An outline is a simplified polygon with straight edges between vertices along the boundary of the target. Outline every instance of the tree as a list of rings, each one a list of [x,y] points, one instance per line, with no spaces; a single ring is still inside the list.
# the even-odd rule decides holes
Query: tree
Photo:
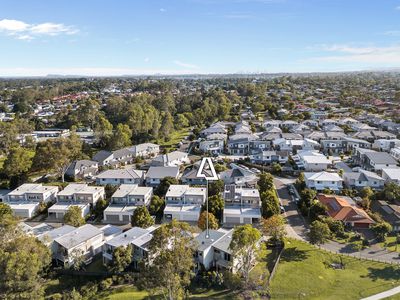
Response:
[[[326,215],[327,209],[327,208],[325,205],[318,201],[314,201],[310,207],[309,213],[309,217],[311,221],[317,220],[316,219],[320,216],[322,216]]]
[[[386,237],[388,233],[392,232],[393,228],[392,227],[388,222],[383,221],[377,223],[372,226],[373,231],[374,231],[377,236],[379,240],[384,241],[386,240]]]
[[[275,192],[275,190],[268,190],[261,193],[262,209],[262,214],[264,218],[268,218],[274,215],[276,215],[280,214],[280,205],[279,200]]]
[[[315,190],[310,189],[306,188],[307,189],[303,189],[300,194],[301,198],[301,201],[309,208],[313,202],[317,194]]]
[[[298,178],[295,183],[295,184],[300,191],[301,191],[306,188],[306,184],[304,174],[305,173],[301,172]]]
[[[222,220],[222,216],[225,202],[221,195],[217,194],[219,195],[215,195],[208,197],[208,211],[212,214],[220,221]]]
[[[165,199],[154,194],[150,202],[149,208],[149,212],[151,215],[162,216],[165,205]]]
[[[278,163],[274,162],[272,165],[272,171],[273,173],[278,175],[282,173],[282,166]]]
[[[160,137],[166,140],[173,131],[174,127],[173,118],[170,112],[165,112],[162,117],[161,126],[159,132]]]
[[[152,240],[149,245],[149,253],[157,253],[157,255],[151,256],[145,263],[145,268],[142,277],[143,283],[145,287],[161,294],[169,300],[180,299],[184,298],[185,292],[191,281],[194,264],[193,256],[194,254],[194,246],[192,234],[190,234],[190,226],[186,223],[173,220],[170,223],[162,225],[154,231]]]
[[[30,169],[32,165],[32,157],[31,152],[19,146],[18,146],[11,149],[4,163],[3,168],[3,172],[7,174],[7,176],[11,177],[18,176],[22,174],[26,174]]]
[[[373,190],[369,186],[367,187],[363,187],[360,191],[359,196],[364,199],[370,199],[374,194]]]
[[[35,238],[24,233],[15,225],[8,227],[1,227],[0,242],[0,299],[35,299],[44,299],[44,280],[42,277],[45,270],[49,265],[51,261],[51,255],[48,247]]]
[[[219,179],[220,180],[212,181],[210,182],[208,188],[208,194],[209,196],[220,195],[224,190],[224,181]]]
[[[243,278],[244,278],[245,286],[247,286],[249,278],[250,271],[254,264],[257,257],[257,253],[259,248],[258,245],[261,238],[261,234],[259,230],[253,227],[249,224],[244,225],[235,227],[232,235],[232,239],[229,247],[232,251],[232,256],[237,263],[232,267],[236,268]]]
[[[94,214],[96,215],[96,218],[100,218],[101,219],[103,215],[103,211],[105,210],[108,205],[108,202],[104,199],[99,199],[96,203],[94,210]]]
[[[283,241],[283,240],[287,233],[286,234],[285,223],[285,219],[280,215],[274,215],[267,219],[263,219],[263,232],[266,236],[270,236],[272,241],[276,242],[280,242]]]
[[[135,209],[133,214],[131,218],[131,224],[134,228],[135,227],[147,228],[153,225],[154,225],[154,221],[146,207],[147,206],[140,206]]]
[[[130,244],[127,246],[121,246],[117,247],[114,249],[112,254],[113,258],[111,262],[107,267],[111,272],[117,273],[122,272],[131,264],[132,260],[133,253],[132,250],[132,245]]]
[[[259,179],[257,183],[258,184],[260,193],[268,191],[272,189],[273,189],[274,185],[273,184],[273,179],[274,177],[269,173],[261,173]]]
[[[65,173],[68,167],[72,161],[81,157],[82,153],[82,142],[76,134],[72,134],[67,138],[61,138],[50,140],[50,139],[38,144],[37,146],[35,155],[33,159],[33,167],[35,170],[56,171],[59,176],[61,177],[63,182]]]
[[[324,223],[317,220],[316,220],[311,223],[309,235],[310,243],[318,245],[325,243],[330,236],[331,232],[328,225]]]
[[[131,145],[132,132],[128,125],[124,124],[118,124],[116,129],[111,140],[111,144],[109,148],[110,148],[114,150],[120,149],[128,146]]]
[[[217,218],[211,213],[210,212],[208,213],[209,229],[218,229],[219,226]],[[206,229],[207,211],[203,211],[200,216],[198,222],[198,227],[203,230],[207,230]]]
[[[396,199],[400,199],[400,185],[397,184],[393,182],[389,182],[391,183],[386,184],[383,190],[384,195],[386,200],[391,201],[395,201]]]
[[[0,203],[0,219],[2,219],[6,217],[7,216],[12,216],[13,214],[13,212],[11,208],[8,204],[1,202]]]
[[[170,186],[171,185],[175,185],[179,183],[177,179],[173,177],[167,176],[162,179],[159,185],[156,189],[154,193],[156,195],[160,197],[164,197],[167,192]]]
[[[84,218],[82,216],[82,211],[80,207],[76,206],[71,206],[67,211],[64,216],[63,221],[66,225],[70,225],[75,227],[79,227],[85,224],[86,223]]]

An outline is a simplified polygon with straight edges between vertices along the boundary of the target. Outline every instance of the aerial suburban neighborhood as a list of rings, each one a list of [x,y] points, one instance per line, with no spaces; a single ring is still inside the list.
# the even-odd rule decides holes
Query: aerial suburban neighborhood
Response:
[[[0,299],[9,300],[181,300],[186,299],[247,300],[260,299],[363,300],[400,299],[400,52],[399,1],[346,0],[200,0],[150,1],[4,0],[0,5],[0,165]]]
[[[400,92],[384,93],[386,82],[398,83],[397,74],[354,74],[359,81],[374,80],[380,89],[367,90],[371,95],[358,102],[355,96],[341,94],[341,89],[348,79],[345,75],[336,74],[313,77],[269,77],[208,79],[178,78],[170,79],[164,95],[151,85],[146,91],[135,92],[147,79],[118,79],[111,83],[102,79],[93,79],[105,87],[99,93],[85,87],[87,96],[50,116],[38,118],[34,113],[38,102],[27,99],[45,96],[57,85],[63,84],[62,80],[50,79],[37,92],[30,87],[36,83],[35,79],[25,80],[26,88],[3,89],[1,103],[6,111],[17,111],[0,124],[3,133],[0,137],[2,148],[1,207],[4,230],[11,223],[48,250],[50,267],[54,272],[49,279],[62,281],[69,276],[81,276],[85,285],[73,291],[84,297],[87,288],[97,282],[99,293],[108,293],[114,285],[133,286],[137,289],[154,289],[170,276],[185,276],[199,288],[207,283],[215,290],[253,298],[271,297],[294,298],[292,292],[275,288],[275,278],[290,259],[301,260],[292,251],[317,251],[332,272],[341,273],[348,265],[371,261],[383,267],[397,266],[400,255],[400,162],[400,123],[396,123],[400,105]],[[155,117],[148,125],[129,108],[141,102]],[[190,102],[178,108],[175,103],[194,96],[199,88],[204,90],[206,102]],[[17,101],[27,101],[25,111],[20,110],[12,95],[18,92],[23,94]],[[166,270],[165,263],[174,268],[180,259],[186,259],[181,268]],[[165,78],[150,80],[153,85],[166,84]],[[236,88],[225,89],[225,82],[237,81]],[[380,98],[383,110],[365,103],[375,103]],[[185,96],[174,96],[183,83]],[[70,300],[71,292],[64,290],[60,294]],[[305,292],[304,298],[313,297],[315,290]],[[75,84],[89,84],[88,79],[79,79]],[[35,132],[35,122],[40,122],[41,133]],[[57,97],[40,102],[58,103]],[[169,96],[171,108],[162,107]],[[393,278],[399,277],[398,269],[393,269]],[[183,291],[188,287],[180,280]],[[4,79],[3,84],[16,84]],[[64,101],[75,99],[63,96]],[[332,79],[341,84],[332,85]]]

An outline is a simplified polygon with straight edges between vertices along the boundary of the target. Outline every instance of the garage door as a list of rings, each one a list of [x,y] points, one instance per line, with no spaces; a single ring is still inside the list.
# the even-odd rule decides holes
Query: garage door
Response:
[[[123,217],[122,221],[128,223],[130,222],[130,216],[128,215],[124,215],[121,217]]]
[[[182,221],[194,221],[192,222],[198,221],[198,217],[197,219],[195,215],[182,215]]]
[[[225,217],[225,222],[231,224],[240,224],[240,217]]]
[[[56,218],[58,219],[62,219],[64,216],[64,214],[62,213],[56,213]]]
[[[252,219],[250,218],[244,218],[243,220],[244,224],[252,224]]]
[[[106,215],[106,221],[113,222],[119,222],[119,216],[117,215]]]

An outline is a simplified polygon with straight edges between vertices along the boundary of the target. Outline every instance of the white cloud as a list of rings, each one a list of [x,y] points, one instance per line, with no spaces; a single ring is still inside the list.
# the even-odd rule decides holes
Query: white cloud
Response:
[[[366,63],[367,64],[400,64],[400,45],[391,46],[383,47],[367,47],[347,45],[323,45],[319,47],[320,51],[324,51],[329,53],[333,52],[336,55],[331,55],[315,57],[311,59],[315,61],[336,62]]]
[[[181,67],[192,69],[196,69],[199,68],[197,65],[186,63],[178,60],[174,60],[173,63]]]
[[[160,8],[159,11],[163,13],[166,12],[166,9],[162,8]]]
[[[24,31],[28,29],[29,28],[29,24],[26,23],[21,21],[16,20],[4,19],[2,20],[0,20],[0,31],[4,31],[17,32]]]
[[[390,30],[392,31],[387,31],[383,33],[384,35],[391,36],[400,36],[400,30]]]
[[[0,22],[0,31],[8,35],[20,40],[31,40],[37,37],[42,36],[55,36],[64,34],[69,35],[78,33],[78,31],[75,27],[71,26],[67,26],[63,24],[59,23],[54,23],[48,22],[36,24],[29,24],[22,21],[16,20],[6,19],[2,19]]]

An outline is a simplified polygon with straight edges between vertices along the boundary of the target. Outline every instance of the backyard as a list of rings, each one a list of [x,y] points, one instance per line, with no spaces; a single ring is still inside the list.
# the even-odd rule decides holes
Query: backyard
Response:
[[[400,271],[398,266],[387,264],[357,259],[345,256],[341,256],[318,249],[306,243],[293,240],[288,240],[286,248],[282,255],[280,263],[270,288],[273,299],[358,299],[384,291],[400,285]]]

